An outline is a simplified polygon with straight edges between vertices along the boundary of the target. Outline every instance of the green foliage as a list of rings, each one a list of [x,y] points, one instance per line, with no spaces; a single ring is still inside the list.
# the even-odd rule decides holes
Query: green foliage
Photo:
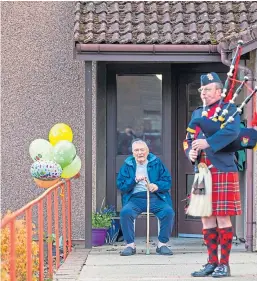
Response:
[[[116,213],[114,207],[110,206],[112,207],[105,207],[103,210],[101,207],[100,211],[93,213],[92,218],[92,228],[107,228],[107,229],[111,227],[112,219],[112,217],[116,215]]]
[[[109,215],[105,214],[101,214],[97,212],[98,213],[94,213],[92,217],[92,228],[109,228],[111,226],[111,222],[112,218]]]
[[[15,246],[16,252],[15,250],[16,256],[16,278],[15,280],[19,281],[23,281],[27,280],[27,229],[26,220],[22,219],[15,219]],[[10,238],[10,229],[9,225],[1,229],[0,241],[1,259],[1,281],[11,281],[10,273],[11,275],[10,268],[10,264],[11,260],[10,255],[10,248],[12,242]],[[39,244],[35,241],[31,241],[31,251],[32,281],[38,280],[39,253]],[[32,224],[32,234],[35,235],[36,233],[36,228],[34,224]],[[5,216],[6,217],[10,217],[12,213],[9,210]]]
[[[56,238],[55,234],[52,234],[49,236],[44,233],[44,235],[43,240],[47,242],[48,243],[53,243],[51,244],[55,245]]]

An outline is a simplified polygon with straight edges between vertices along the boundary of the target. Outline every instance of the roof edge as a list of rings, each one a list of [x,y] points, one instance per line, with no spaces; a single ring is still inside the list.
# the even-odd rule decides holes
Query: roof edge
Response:
[[[78,53],[89,52],[95,52],[99,53],[106,52],[144,52],[148,53],[177,52],[184,53],[193,52],[218,53],[218,45],[175,45],[161,44],[157,45],[153,44],[116,44],[90,44],[76,43],[76,50]]]

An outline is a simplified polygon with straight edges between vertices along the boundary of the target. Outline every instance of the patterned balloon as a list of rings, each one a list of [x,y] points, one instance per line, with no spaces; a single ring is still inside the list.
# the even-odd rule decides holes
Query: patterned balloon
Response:
[[[51,161],[46,161],[40,160],[42,161],[38,161],[34,162],[31,166],[31,170],[30,171],[33,178],[35,178],[43,180],[51,180],[55,179],[60,178],[60,177],[62,173],[62,169],[60,165],[55,162]]]

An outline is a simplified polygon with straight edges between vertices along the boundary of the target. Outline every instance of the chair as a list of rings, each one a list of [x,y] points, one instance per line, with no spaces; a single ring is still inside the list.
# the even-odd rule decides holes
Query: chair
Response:
[[[160,231],[160,222],[158,218],[152,213],[151,212],[149,213],[150,217],[155,217],[157,219],[158,223],[158,235]],[[139,218],[144,218],[145,217],[146,218],[147,217],[147,213],[145,212],[141,213],[138,217]],[[136,223],[136,218],[134,221],[134,231],[135,233]]]

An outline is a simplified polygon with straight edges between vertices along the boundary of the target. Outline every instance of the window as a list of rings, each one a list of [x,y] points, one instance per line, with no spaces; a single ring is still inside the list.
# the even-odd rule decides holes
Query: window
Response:
[[[150,151],[155,154],[161,154],[162,148],[162,75],[147,74],[145,75],[117,75],[117,155],[128,155],[132,153],[131,145],[134,138],[141,138],[148,144]]]

